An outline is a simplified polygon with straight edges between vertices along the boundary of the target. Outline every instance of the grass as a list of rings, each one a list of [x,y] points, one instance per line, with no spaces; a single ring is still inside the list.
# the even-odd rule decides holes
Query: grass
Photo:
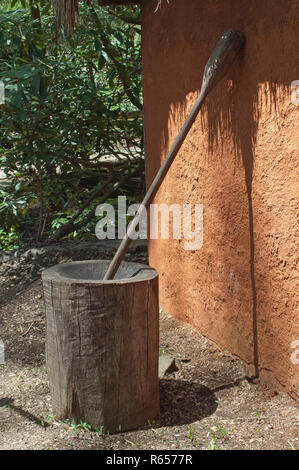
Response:
[[[209,441],[206,445],[209,449],[210,450],[224,450],[224,448],[222,444],[224,440],[228,439],[228,432],[226,428],[221,424],[217,426],[216,425],[211,427],[211,431],[207,434],[210,439]]]
[[[196,434],[194,429],[192,428],[191,428],[188,433],[187,436],[188,439],[193,442],[196,437]]]

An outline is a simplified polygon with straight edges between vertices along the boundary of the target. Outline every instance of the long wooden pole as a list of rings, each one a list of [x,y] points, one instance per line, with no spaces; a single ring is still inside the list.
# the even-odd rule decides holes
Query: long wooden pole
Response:
[[[129,226],[127,232],[118,249],[104,277],[104,281],[113,279],[132,241],[132,237],[135,233],[138,225],[144,216],[144,212],[148,209],[156,193],[159,188],[182,145],[194,122],[208,94],[214,87],[225,75],[241,49],[245,42],[245,37],[242,32],[235,30],[231,30],[224,33],[219,40],[205,67],[201,90],[198,98],[165,159],[148,190],[133,220]]]

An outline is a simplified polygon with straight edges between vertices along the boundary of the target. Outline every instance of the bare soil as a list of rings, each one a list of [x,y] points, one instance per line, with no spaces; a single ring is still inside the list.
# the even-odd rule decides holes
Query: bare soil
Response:
[[[298,426],[299,422],[298,408],[293,400],[284,393],[247,378],[245,367],[239,359],[219,349],[190,325],[178,322],[161,309],[160,338],[160,354],[166,353],[175,358],[177,369],[160,381],[161,395],[161,414],[159,420],[134,431],[109,435],[89,430],[88,422],[78,425],[60,421],[53,415],[45,359],[45,321],[40,271],[49,265],[74,259],[111,258],[111,250],[77,249],[75,256],[70,256],[71,246],[57,253],[25,254],[4,260],[0,266],[0,337],[5,345],[6,361],[0,368],[0,450],[25,449],[73,449],[134,450],[143,449],[153,450],[224,449],[274,449],[283,450],[299,448]],[[146,252],[141,249],[128,255],[127,259],[142,262],[147,260]]]

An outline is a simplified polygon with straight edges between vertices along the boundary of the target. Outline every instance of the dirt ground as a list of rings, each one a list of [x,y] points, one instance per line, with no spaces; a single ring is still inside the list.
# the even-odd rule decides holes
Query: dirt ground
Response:
[[[110,435],[89,430],[88,423],[75,424],[58,421],[52,409],[45,359],[45,320],[40,272],[44,267],[73,259],[111,258],[111,250],[78,249],[74,251],[70,245],[65,250],[37,253],[33,250],[15,258],[2,259],[0,267],[0,337],[5,345],[6,362],[0,368],[0,450],[22,449],[45,450],[59,449],[152,450],[165,450],[272,449],[285,450],[299,449],[299,417],[297,404],[287,395],[246,378],[246,371],[240,359],[220,350],[191,326],[178,322],[161,309],[160,344],[160,354],[166,353],[175,358],[177,369],[160,381],[161,395],[161,414],[159,420],[135,431]],[[127,256],[128,260],[146,262],[146,252],[141,248]]]

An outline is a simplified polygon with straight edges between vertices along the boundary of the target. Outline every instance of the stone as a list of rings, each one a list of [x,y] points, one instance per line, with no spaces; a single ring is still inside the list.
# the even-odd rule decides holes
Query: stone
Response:
[[[159,378],[161,379],[167,375],[170,374],[175,371],[179,369],[176,367],[175,360],[169,356],[165,354],[159,356]]]

